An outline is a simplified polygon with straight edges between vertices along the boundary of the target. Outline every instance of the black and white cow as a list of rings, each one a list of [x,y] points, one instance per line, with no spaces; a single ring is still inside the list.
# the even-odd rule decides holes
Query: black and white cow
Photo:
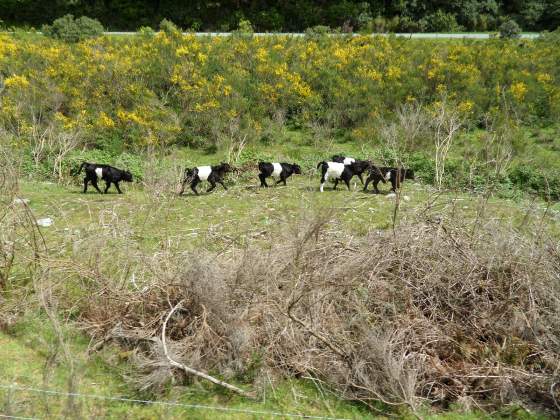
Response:
[[[368,184],[372,182],[374,189],[374,193],[379,194],[378,184],[381,180],[384,183],[390,180],[393,192],[395,193],[405,179],[414,179],[414,173],[412,169],[389,167],[379,167],[373,166],[370,171],[364,187],[364,191],[367,191]]]
[[[268,184],[266,182],[266,178],[271,177],[278,178],[275,184],[279,184],[281,181],[286,187],[286,179],[290,177],[293,174],[301,174],[301,169],[299,165],[295,164],[291,164],[283,162],[279,163],[275,162],[259,162],[258,167],[260,172],[258,176],[261,183],[261,187],[268,187]]]
[[[347,186],[348,190],[350,190],[350,181],[353,176],[357,174],[357,171],[361,170],[361,165],[357,165],[356,162],[345,165],[344,163],[336,162],[331,162],[323,161],[318,163],[317,169],[321,168],[321,180],[320,191],[323,192],[323,188],[326,181],[330,178],[334,179],[335,183],[333,189],[336,189],[339,181],[343,180]]]
[[[83,193],[87,192],[88,183],[91,182],[95,189],[100,193],[101,192],[97,184],[98,180],[102,180],[105,181],[106,185],[104,192],[106,194],[111,184],[114,184],[119,194],[122,194],[118,183],[122,181],[129,182],[133,181],[132,175],[129,171],[116,168],[108,165],[102,164],[83,162],[76,173],[77,176],[83,169],[85,170],[84,187]]]
[[[373,165],[372,161],[361,160],[357,160],[351,157],[347,157],[340,155],[335,155],[331,157],[333,162],[343,163],[345,165],[354,164],[354,171],[355,175],[359,178],[363,186],[364,183],[363,178],[363,173]]]
[[[199,166],[191,169],[187,167],[184,172],[184,176],[181,189],[179,195],[183,194],[186,184],[190,181],[190,187],[197,196],[198,192],[195,187],[202,181],[207,181],[211,184],[207,191],[210,192],[216,187],[216,183],[221,184],[226,191],[227,189],[223,181],[225,174],[234,170],[228,163],[221,163],[220,165],[210,166]]]

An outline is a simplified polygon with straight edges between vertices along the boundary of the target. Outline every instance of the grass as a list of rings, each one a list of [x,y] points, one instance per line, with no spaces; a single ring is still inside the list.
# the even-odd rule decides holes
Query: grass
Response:
[[[148,185],[124,184],[124,195],[91,193],[81,194],[80,184],[62,185],[45,182],[21,181],[19,196],[28,199],[30,208],[36,218],[51,217],[55,224],[41,229],[51,255],[71,258],[79,243],[107,238],[109,244],[99,252],[109,253],[116,247],[138,247],[155,252],[166,246],[179,250],[207,249],[224,250],[233,244],[242,246],[249,241],[262,241],[263,246],[293,219],[306,212],[335,211],[345,229],[356,235],[364,235],[373,230],[392,228],[395,197],[386,196],[388,185],[381,186],[384,194],[363,193],[356,178],[349,193],[342,185],[335,192],[328,186],[323,194],[318,192],[319,175],[308,169],[303,175],[290,177],[288,185],[261,189],[255,174],[243,174],[234,182],[230,179],[228,192],[219,187],[212,193],[195,196],[189,191],[179,198],[172,190],[162,191]],[[2,384],[13,383],[26,387],[68,390],[70,378],[77,379],[76,390],[80,393],[146,399],[157,397],[135,391],[125,379],[129,374],[128,354],[123,354],[115,347],[107,347],[98,354],[87,354],[88,340],[79,330],[66,330],[65,337],[75,361],[74,375],[70,374],[46,315],[40,310],[22,311],[26,314],[0,334],[0,368]],[[300,379],[267,384],[259,401],[248,401],[225,394],[203,383],[195,382],[187,386],[172,386],[159,399],[184,403],[223,406],[234,409],[299,413],[349,418],[367,418],[373,416],[361,406],[339,400],[318,382]],[[527,199],[507,200],[477,196],[456,192],[437,193],[434,188],[421,183],[407,181],[403,187],[397,223],[414,220],[431,202],[429,214],[475,221],[483,208],[487,218],[523,229],[526,217],[541,218],[548,231],[560,237],[558,226],[560,204],[556,203],[545,213],[545,202]],[[202,409],[105,401],[83,398],[71,399],[59,396],[46,396],[25,391],[0,391],[0,413],[31,416],[59,416],[74,408],[86,416],[112,418],[183,418],[187,416],[203,418],[273,418],[264,414],[224,413]],[[218,162],[224,155],[185,151],[176,158],[186,163]],[[457,411],[438,414],[427,411],[427,418],[479,418],[481,414]],[[131,232],[136,241],[132,244],[119,241],[118,230]],[[270,148],[267,153],[293,159],[291,150]],[[314,150],[298,147],[299,158],[304,158]],[[14,272],[16,276],[26,277],[26,268],[20,265]],[[512,415],[532,417],[524,411]]]
[[[386,229],[391,227],[395,198],[387,195],[389,184],[380,185],[383,194],[362,193],[360,181],[355,178],[352,182],[353,190],[349,192],[340,183],[337,192],[329,184],[323,193],[318,192],[318,174],[303,175],[290,177],[287,187],[277,186],[266,189],[259,188],[256,176],[248,177],[224,190],[219,186],[210,194],[205,194],[206,185],[199,186],[201,196],[195,196],[188,188],[183,197],[170,193],[163,198],[147,194],[137,185],[124,184],[124,195],[112,193],[102,195],[92,191],[82,195],[80,185],[65,187],[49,183],[22,183],[21,188],[21,197],[29,199],[31,209],[37,218],[52,217],[55,225],[42,230],[51,243],[59,243],[71,232],[83,236],[101,227],[110,228],[111,223],[128,226],[146,247],[153,247],[167,239],[182,247],[189,249],[210,243],[209,237],[223,237],[241,244],[247,238],[257,236],[263,231],[272,232],[281,227],[283,221],[295,218],[302,212],[331,209],[337,212],[346,228],[357,234],[364,234],[373,229]],[[513,201],[490,197],[486,211],[505,223],[520,224],[528,212],[533,215],[542,214],[545,208],[544,202],[525,199]],[[443,194],[437,201],[435,209],[444,214],[452,211],[455,216],[475,220],[481,198],[460,192]],[[427,200],[438,195],[434,188],[415,182],[406,182],[403,187],[399,216],[405,219],[426,205]],[[557,221],[560,204],[555,203],[550,210],[550,222]],[[556,229],[555,223],[551,223],[551,229]]]
[[[107,348],[99,355],[87,355],[87,340],[77,331],[66,331],[74,360],[77,384],[71,391],[89,395],[146,400],[167,401],[180,404],[225,407],[231,411],[218,411],[203,407],[195,408],[158,404],[142,404],[130,402],[114,401],[79,396],[73,399],[76,411],[70,417],[81,416],[111,418],[182,418],[186,416],[204,419],[219,418],[278,418],[262,412],[274,412],[332,416],[348,418],[372,418],[371,414],[359,406],[339,400],[317,382],[307,381],[287,381],[272,387],[272,381],[260,400],[251,401],[225,394],[203,383],[194,383],[189,386],[177,386],[169,390],[164,397],[156,398],[152,395],[131,390],[122,378],[128,372],[125,362],[127,355],[120,354],[116,348]],[[0,333],[0,358],[1,386],[12,385],[20,388],[47,389],[64,393],[69,392],[70,371],[66,365],[53,354],[53,333],[46,319],[39,314],[29,314],[7,333]],[[22,416],[48,416],[52,418],[67,415],[71,399],[64,395],[50,395],[24,390],[0,388],[0,414]],[[235,410],[261,412],[257,414],[243,413]]]

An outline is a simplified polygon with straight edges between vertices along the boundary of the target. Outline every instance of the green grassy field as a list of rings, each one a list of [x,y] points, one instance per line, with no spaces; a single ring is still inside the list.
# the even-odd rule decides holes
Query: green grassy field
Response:
[[[82,194],[80,184],[63,186],[45,182],[21,182],[18,196],[26,199],[35,218],[52,217],[54,225],[40,229],[50,254],[62,258],[72,256],[82,243],[108,237],[111,245],[99,252],[110,253],[112,248],[121,246],[155,252],[165,245],[177,250],[210,249],[218,251],[237,246],[242,247],[250,241],[262,241],[263,246],[292,221],[304,214],[325,211],[335,212],[344,228],[356,235],[363,235],[373,230],[392,228],[396,197],[387,196],[388,186],[382,186],[384,194],[363,193],[357,179],[353,181],[352,192],[340,187],[334,192],[329,185],[324,193],[318,193],[318,173],[309,173],[289,179],[289,185],[260,189],[254,173],[246,173],[234,183],[231,179],[226,192],[220,186],[212,193],[195,196],[189,191],[181,197],[169,191],[161,194],[137,184],[124,184],[124,195],[112,193],[103,195],[93,192]],[[87,354],[88,339],[77,330],[66,331],[65,335],[75,359],[72,376],[68,366],[60,360],[60,347],[42,310],[21,308],[25,315],[0,335],[0,367],[4,385],[12,383],[25,387],[68,390],[70,377],[76,382],[73,390],[86,394],[152,399],[151,395],[138,394],[122,378],[127,375],[127,356],[114,347],[105,348],[100,354]],[[495,220],[523,230],[528,217],[542,219],[551,232],[558,233],[559,203],[547,210],[544,202],[525,199],[514,201],[457,193],[438,194],[434,188],[418,182],[406,182],[402,190],[396,224],[413,222],[423,213],[475,221],[484,211],[486,220]],[[162,399],[190,404],[216,405],[236,409],[263,410],[352,418],[366,418],[371,415],[358,405],[342,402],[319,385],[307,379],[268,386],[258,401],[248,402],[239,397],[232,397],[202,383],[170,388]],[[2,412],[15,415],[38,416],[57,416],[75,409],[87,417],[99,416],[111,418],[180,418],[186,416],[201,418],[268,418],[265,414],[225,413],[204,409],[103,401],[79,397],[73,400],[62,396],[47,396],[27,391],[9,391],[0,390],[3,401]],[[15,275],[25,277],[25,267],[17,267]],[[469,417],[473,414],[452,414],[451,418]],[[121,237],[134,238],[133,243],[124,243]]]
[[[256,171],[249,169],[228,176],[226,192],[220,185],[208,195],[206,182],[199,186],[200,195],[196,196],[187,188],[182,196],[177,195],[180,168],[201,164],[213,164],[227,159],[227,152],[215,153],[183,149],[160,159],[144,161],[144,180],[121,186],[125,194],[120,195],[112,188],[109,194],[99,194],[90,186],[87,194],[82,194],[81,176],[63,184],[25,179],[18,184],[17,197],[28,200],[27,205],[34,219],[52,218],[53,225],[38,228],[45,242],[46,252],[53,262],[72,261],[79,267],[98,264],[110,279],[134,269],[135,259],[170,251],[176,252],[203,250],[221,253],[255,244],[265,247],[311,215],[330,214],[337,222],[336,228],[358,237],[435,218],[457,220],[473,228],[480,223],[498,223],[532,237],[541,229],[559,239],[560,203],[548,203],[528,195],[512,199],[450,191],[439,192],[420,178],[405,182],[398,197],[389,194],[389,184],[381,185],[382,194],[364,193],[359,179],[353,178],[350,192],[341,183],[335,192],[329,184],[323,193],[319,192],[319,174],[314,168],[319,150],[328,155],[343,151],[357,156],[370,155],[355,144],[306,145],[296,138],[291,145],[273,145],[249,151],[243,158],[247,161],[269,158],[301,163],[305,173],[290,177],[287,185],[260,189]],[[23,258],[14,268],[4,300],[12,313],[18,313],[17,320],[5,319],[0,339],[0,369],[3,385],[77,392],[84,394],[164,401],[239,409],[349,418],[369,418],[373,412],[358,404],[341,401],[322,383],[308,379],[271,381],[263,385],[257,400],[248,401],[198,381],[170,386],[162,393],[140,392],[130,379],[135,373],[129,362],[131,355],[112,344],[93,354],[87,350],[93,344],[75,321],[76,314],[70,309],[60,313],[64,326],[63,337],[74,363],[70,366],[48,317],[40,307],[30,304],[28,268]],[[0,413],[23,416],[51,417],[66,415],[73,410],[85,417],[126,418],[273,418],[273,415],[214,411],[210,409],[181,407],[41,394],[30,391],[0,389]],[[458,408],[448,413],[437,413],[426,408],[423,416],[442,418],[478,418],[484,414]],[[71,286],[65,292],[67,298],[85,299],[80,290]],[[520,409],[506,415],[534,417],[535,413]],[[399,416],[411,417],[410,411],[401,410]],[[129,260],[118,259],[127,254],[135,256]],[[23,205],[15,204],[13,210],[22,211]]]

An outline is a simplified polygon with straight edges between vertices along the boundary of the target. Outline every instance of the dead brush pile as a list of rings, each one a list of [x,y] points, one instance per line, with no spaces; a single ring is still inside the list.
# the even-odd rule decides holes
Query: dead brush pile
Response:
[[[414,410],[425,403],[446,407],[453,402],[488,409],[512,402],[560,412],[557,402],[560,376],[560,250],[557,243],[534,241],[507,228],[488,223],[473,232],[447,222],[422,222],[400,227],[394,232],[373,232],[362,239],[348,236],[328,217],[286,226],[286,235],[267,247],[261,243],[219,254],[208,252],[173,253],[165,250],[153,256],[137,256],[137,264],[150,273],[150,280],[136,289],[125,283],[91,282],[84,284],[88,298],[80,304],[80,322],[99,343],[113,341],[134,352],[144,375],[140,386],[158,388],[175,376],[179,380],[183,374],[170,366],[163,353],[160,337],[163,321],[174,305],[182,303],[167,324],[167,343],[171,356],[185,365],[247,382],[258,381],[260,374],[266,371],[286,376],[313,376],[329,384],[341,397],[370,403],[379,400],[391,406],[407,405]]]

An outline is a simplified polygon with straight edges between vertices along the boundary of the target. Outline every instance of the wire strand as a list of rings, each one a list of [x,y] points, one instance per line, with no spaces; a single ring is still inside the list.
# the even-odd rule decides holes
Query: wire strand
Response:
[[[342,418],[289,413],[261,410],[256,410],[204,405],[202,404],[195,404],[181,403],[169,401],[161,401],[134,399],[128,398],[108,396],[92,394],[86,394],[74,392],[72,393],[53,390],[49,390],[34,388],[22,387],[15,385],[10,385],[0,384],[0,389],[5,389],[38,393],[49,395],[90,398],[94,399],[125,402],[140,404],[148,404],[169,406],[194,409],[212,410],[219,411],[240,413],[284,417],[325,420],[351,420]],[[8,418],[33,419],[26,417],[10,417]]]

